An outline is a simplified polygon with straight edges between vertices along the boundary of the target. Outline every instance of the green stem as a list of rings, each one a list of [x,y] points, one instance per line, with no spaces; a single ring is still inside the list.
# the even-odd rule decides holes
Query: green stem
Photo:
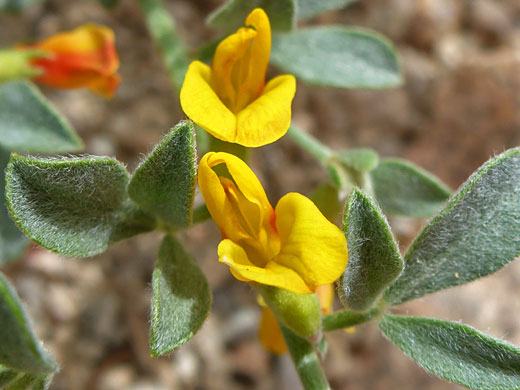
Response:
[[[322,327],[323,331],[330,331],[347,328],[353,326],[366,322],[372,319],[372,318],[380,313],[380,308],[375,308],[370,311],[363,313],[349,311],[347,310],[339,311],[329,315],[325,315],[322,320]]]
[[[323,371],[320,360],[311,343],[297,335],[289,329],[280,324],[281,329],[292,359],[300,379],[305,390],[329,390],[330,387]]]
[[[195,208],[194,207],[193,214],[192,225],[196,225],[197,224],[202,223],[212,218],[205,204],[202,205]]]
[[[322,143],[299,127],[293,124],[292,123],[287,133],[287,135],[290,137],[300,146],[312,155],[323,164],[325,163],[328,158],[330,158],[333,152],[329,147]]]
[[[170,13],[161,0],[138,0],[141,7],[144,13],[146,23],[149,29],[151,35],[155,41],[161,53],[163,61],[166,67],[172,83],[177,92],[180,91],[189,62],[186,50],[177,32],[174,21]]]

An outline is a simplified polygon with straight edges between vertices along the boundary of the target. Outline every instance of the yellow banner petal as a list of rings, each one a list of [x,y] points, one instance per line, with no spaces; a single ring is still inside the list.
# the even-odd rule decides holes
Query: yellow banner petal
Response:
[[[262,9],[258,8],[252,11],[246,19],[245,25],[252,28],[256,31],[257,35],[252,41],[248,56],[245,60],[247,64],[242,74],[247,77],[243,77],[243,82],[239,91],[237,102],[237,107],[241,110],[260,96],[263,92],[265,84],[265,78],[270,56],[271,46],[271,32],[269,20],[265,12]]]
[[[265,81],[265,76],[269,60],[271,48],[271,31],[269,19],[264,11],[259,8],[255,8],[246,19],[245,24],[247,26],[252,26],[258,34],[252,42],[251,55],[251,63],[254,64],[254,71],[250,76],[249,84],[258,90],[259,88],[263,88]]]
[[[211,84],[219,97],[226,106],[234,113],[238,112],[242,107],[238,107],[238,96],[241,91],[241,87],[248,75],[251,66],[248,53],[251,48],[251,40],[257,36],[257,32],[249,28],[241,28],[235,33],[226,38],[217,46],[211,68]],[[248,103],[257,96],[255,96],[246,103]]]

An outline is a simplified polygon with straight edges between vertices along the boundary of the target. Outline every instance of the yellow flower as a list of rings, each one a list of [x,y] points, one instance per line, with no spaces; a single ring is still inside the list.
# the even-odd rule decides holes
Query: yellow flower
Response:
[[[211,68],[202,62],[196,61],[190,63],[180,95],[181,105],[187,116],[213,136],[226,142],[237,143],[247,147],[256,147],[271,143],[283,136],[289,128],[291,120],[291,103],[295,93],[296,83],[293,75],[282,75],[274,78],[265,85],[265,77],[271,49],[271,34],[269,20],[263,9],[257,8],[250,13],[245,22],[246,27],[242,27],[219,44],[215,53]]]
[[[298,193],[290,193],[281,198],[274,211],[268,200],[261,184],[254,174],[244,162],[234,155],[210,152],[203,157],[200,163],[198,173],[199,186],[209,211],[224,237],[218,248],[219,261],[229,265],[232,274],[241,281],[254,282],[284,289],[300,294],[308,294],[316,292],[318,286],[332,283],[342,274],[347,264],[347,249],[346,240],[340,229],[326,219],[309,199]],[[220,177],[215,170],[221,173]]]
[[[258,333],[259,338],[263,346],[268,350],[277,355],[281,355],[287,351],[287,346],[284,339],[276,317],[270,308],[269,309],[262,299],[259,299],[259,303],[262,307],[262,311]],[[334,297],[334,289],[333,284],[326,284],[318,287],[316,292],[321,304],[321,311],[323,315],[330,313]]]

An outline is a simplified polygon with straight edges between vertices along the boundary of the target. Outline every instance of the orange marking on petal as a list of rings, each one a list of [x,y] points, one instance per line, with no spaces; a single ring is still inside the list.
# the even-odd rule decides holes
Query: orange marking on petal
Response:
[[[119,66],[119,61],[114,43],[114,36],[112,31],[106,27],[89,24],[78,28],[70,32],[63,32],[34,45],[27,47],[44,50],[49,53],[49,58],[37,58],[32,61],[33,65],[41,69],[43,73],[34,79],[37,82],[58,88],[72,88],[87,87],[93,91],[107,97],[111,97],[115,92],[120,81],[120,77],[116,73]]]

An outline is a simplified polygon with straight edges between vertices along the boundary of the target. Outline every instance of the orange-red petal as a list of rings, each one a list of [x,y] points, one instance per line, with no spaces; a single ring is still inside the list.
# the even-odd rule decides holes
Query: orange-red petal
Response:
[[[39,43],[29,46],[33,48],[42,50],[48,53],[49,57],[33,59],[33,64],[43,70],[41,75],[35,78],[36,82],[59,88],[73,88],[86,87],[107,97],[113,96],[121,78],[116,73],[119,66],[119,60],[115,49],[114,34],[109,28],[93,24],[86,24],[72,31],[57,34]]]

